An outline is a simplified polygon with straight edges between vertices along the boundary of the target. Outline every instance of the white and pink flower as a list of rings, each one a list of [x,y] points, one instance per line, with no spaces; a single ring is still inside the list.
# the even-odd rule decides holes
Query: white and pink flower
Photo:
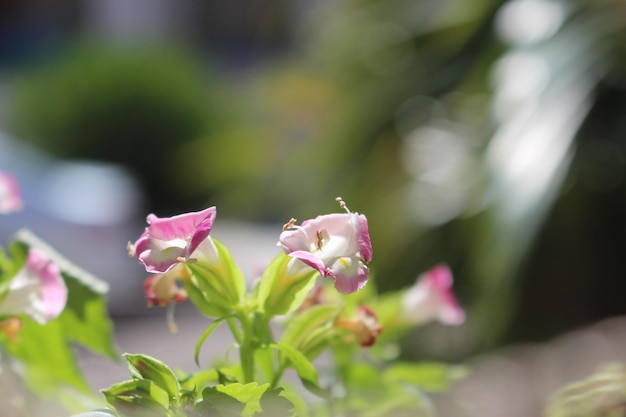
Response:
[[[405,292],[402,301],[402,314],[404,319],[413,324],[424,324],[433,320],[437,320],[443,324],[452,325],[458,325],[463,323],[465,319],[465,312],[460,306],[452,290],[453,277],[450,268],[444,264],[438,264],[419,276],[417,282]]]
[[[6,214],[18,211],[22,209],[23,204],[19,187],[14,177],[4,172],[0,171],[0,214]]]
[[[335,278],[335,288],[342,293],[351,293],[360,289],[367,283],[369,272],[366,264],[372,260],[372,248],[368,228],[367,218],[363,215],[351,212],[346,209],[347,213],[341,213],[322,215],[310,220],[305,221],[299,226],[295,226],[295,219],[289,222],[280,236],[278,244],[288,255],[319,271],[322,276]]]
[[[26,314],[42,325],[57,317],[64,310],[67,300],[67,288],[57,265],[50,260],[43,251],[30,248],[25,264],[11,280],[6,294],[0,302],[0,316],[14,316]]]
[[[184,265],[179,263],[164,273],[160,274],[151,274],[144,282],[144,290],[149,306],[157,305],[163,307],[172,302],[180,303],[187,299],[187,294],[184,289],[179,286],[178,282],[182,280],[186,280],[190,279],[190,274],[184,267]]]
[[[190,261],[196,249],[211,252],[204,255],[208,257],[214,256],[215,248],[208,238],[216,215],[216,207],[211,207],[201,211],[182,214],[167,218],[160,218],[152,214],[147,216],[148,226],[134,245],[129,243],[129,254],[137,258],[140,263],[144,265],[147,271],[151,273],[164,273],[181,261]]]

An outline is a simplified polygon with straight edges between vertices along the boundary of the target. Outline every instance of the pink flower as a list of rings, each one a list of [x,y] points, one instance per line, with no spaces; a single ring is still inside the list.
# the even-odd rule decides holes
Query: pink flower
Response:
[[[365,305],[361,305],[358,310],[354,318],[350,319],[342,318],[338,318],[335,323],[335,326],[347,330],[350,334],[350,340],[357,340],[362,347],[370,347],[376,342],[377,336],[381,333],[382,329],[379,323],[376,313]]]
[[[173,301],[178,303],[187,299],[187,293],[176,283],[180,280],[190,279],[189,273],[184,267],[184,265],[179,263],[164,273],[160,274],[151,274],[144,282],[144,290],[149,306],[157,305],[164,307]]]
[[[23,203],[18,185],[15,179],[10,175],[1,171],[0,172],[0,214],[5,214],[21,210]]]
[[[216,216],[216,207],[211,207],[202,211],[187,213],[167,218],[159,218],[153,214],[147,216],[148,226],[134,245],[129,244],[129,254],[136,257],[145,267],[148,272],[155,273],[164,273],[181,261],[189,261],[191,256],[206,239],[209,235]]]
[[[402,302],[402,310],[405,319],[413,324],[422,324],[434,320],[439,320],[441,323],[451,325],[458,325],[463,323],[465,319],[465,313],[458,303],[456,298],[451,289],[453,281],[453,276],[448,266],[444,264],[439,264],[419,276],[417,282],[405,292]]]
[[[52,262],[42,251],[30,248],[24,267],[12,278],[5,296],[0,302],[0,315],[14,316],[20,314],[27,314],[39,323],[43,324],[57,317],[63,310],[67,301],[67,288],[57,265]]]
[[[294,226],[295,219],[285,225],[283,233],[280,235],[278,245],[290,256],[319,271],[322,276],[335,278],[335,288],[342,293],[351,293],[360,289],[367,283],[369,272],[366,264],[372,260],[372,248],[368,230],[367,218],[363,215],[357,213],[353,213],[346,209],[347,213],[338,213],[318,216],[314,219],[303,222],[301,226]],[[345,204],[340,202],[345,209]]]

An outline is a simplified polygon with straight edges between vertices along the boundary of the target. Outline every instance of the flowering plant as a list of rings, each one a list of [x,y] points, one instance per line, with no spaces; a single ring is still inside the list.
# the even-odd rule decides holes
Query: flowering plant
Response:
[[[170,330],[175,332],[174,305],[189,300],[210,321],[195,345],[194,358],[199,370],[190,373],[175,371],[158,359],[142,354],[124,354],[131,378],[102,390],[108,409],[97,415],[138,416],[288,416],[359,415],[380,416],[406,412],[431,415],[430,405],[421,392],[444,389],[460,375],[459,368],[437,363],[403,363],[387,348],[416,327],[436,319],[445,324],[461,324],[465,314],[451,291],[452,275],[447,265],[438,265],[423,274],[409,290],[378,295],[370,280],[373,253],[366,216],[352,211],[338,198],[342,213],[325,214],[299,224],[294,218],[285,224],[277,239],[280,250],[256,282],[248,283],[227,248],[211,235],[217,212],[215,207],[162,219],[150,213],[146,229],[134,243],[128,243],[128,251],[150,274],[143,285],[148,304],[166,307]],[[59,334],[59,345],[74,340],[99,353],[115,358],[111,343],[111,327],[104,310],[102,294],[106,291],[102,283],[75,268],[30,234],[22,231],[9,249],[14,258],[0,257],[0,328],[3,347],[12,358],[24,362],[39,375],[50,372],[26,346],[41,342],[41,333]],[[230,359],[228,350],[218,365],[201,367],[201,349],[216,328],[227,325],[239,357]],[[299,378],[302,389],[297,388],[289,372]],[[73,388],[84,388],[78,376]],[[39,393],[43,385],[32,384]],[[78,309],[91,314],[78,315]]]
[[[0,247],[0,374],[3,378],[20,377],[31,391],[39,396],[44,403],[43,407],[49,410],[50,404],[59,402],[68,410],[80,410],[95,403],[95,397],[78,367],[73,345],[77,345],[116,361],[118,356],[113,346],[113,327],[107,313],[105,295],[109,289],[107,284],[74,265],[29,231],[24,229],[17,232],[14,239],[4,250]],[[9,174],[0,172],[0,214],[7,215],[21,209],[23,204],[19,188],[14,178]],[[11,404],[28,404],[29,397],[19,390],[7,392],[5,398],[12,397],[10,404],[3,404],[3,413],[11,413]]]

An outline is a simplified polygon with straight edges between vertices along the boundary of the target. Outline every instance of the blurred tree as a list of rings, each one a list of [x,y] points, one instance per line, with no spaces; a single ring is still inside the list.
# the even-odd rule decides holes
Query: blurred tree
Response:
[[[217,128],[223,123],[227,113],[211,73],[198,57],[175,46],[158,45],[150,46],[112,46],[91,42],[80,42],[52,62],[40,64],[37,68],[19,73],[12,82],[11,106],[7,121],[11,133],[35,144],[60,157],[93,159],[120,163],[132,170],[142,182],[147,190],[149,209],[160,213],[188,209],[191,204],[182,191],[180,184],[192,180],[178,175],[180,166],[176,165],[173,156],[175,150],[183,144]]]

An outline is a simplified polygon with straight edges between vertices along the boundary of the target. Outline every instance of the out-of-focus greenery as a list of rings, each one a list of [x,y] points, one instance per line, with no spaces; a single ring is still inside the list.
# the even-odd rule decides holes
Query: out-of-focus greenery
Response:
[[[410,285],[420,272],[443,260],[453,267],[462,305],[469,307],[468,323],[459,330],[431,329],[442,332],[441,344],[432,348],[450,356],[461,356],[509,340],[539,339],[598,317],[620,313],[618,290],[609,303],[601,299],[626,271],[619,249],[626,246],[623,222],[626,165],[624,80],[625,10],[620,1],[496,0],[350,0],[315,8],[299,26],[293,51],[282,59],[252,71],[220,78],[222,88],[229,91],[228,101],[215,97],[215,77],[204,75],[210,88],[198,87],[198,72],[143,62],[132,66],[130,82],[109,85],[113,92],[83,93],[94,86],[91,80],[74,92],[53,85],[57,77],[71,84],[99,73],[102,50],[82,52],[93,56],[62,77],[47,69],[39,81],[29,78],[21,94],[30,104],[15,132],[27,138],[41,138],[53,152],[68,154],[74,143],[89,143],[80,156],[125,158],[148,181],[150,192],[162,207],[176,201],[183,209],[217,204],[220,215],[283,222],[294,216],[302,220],[337,208],[333,198],[341,195],[351,209],[368,215],[378,287],[384,291]],[[145,84],[162,95],[142,100],[147,128],[112,129],[138,112],[130,92]],[[97,116],[82,113],[90,102],[98,108],[108,106]],[[74,97],[67,116],[51,116],[65,109],[65,96]],[[37,96],[35,86],[52,93]],[[16,95],[16,109],[24,107]]]
[[[44,62],[33,69],[21,72],[11,80],[11,104],[7,122],[9,130],[17,137],[27,140],[60,157],[101,160],[120,163],[131,169],[146,187],[149,209],[164,211],[180,209],[184,194],[180,185],[186,180],[178,175],[179,167],[174,164],[173,155],[180,146],[217,128],[224,120],[227,107],[217,87],[213,74],[197,56],[174,45],[111,45],[90,41],[80,41],[53,60]]]
[[[617,417],[624,416],[626,396],[626,375],[623,369],[623,365],[618,363],[602,365],[596,372],[584,379],[570,383],[562,387],[553,394],[549,403],[544,412],[545,417]]]
[[[562,243],[552,243],[542,255],[531,249],[550,230],[552,207],[583,186],[582,199],[598,201],[593,194],[620,193],[625,158],[610,153],[622,149],[624,130],[603,109],[608,96],[621,110],[624,27],[622,6],[618,1],[564,2],[550,0],[476,1],[355,0],[331,5],[305,23],[301,51],[281,65],[273,65],[239,91],[250,114],[249,124],[235,135],[245,158],[230,166],[235,159],[213,155],[215,163],[201,165],[199,148],[208,152],[212,144],[201,141],[182,151],[185,158],[195,154],[196,165],[209,183],[221,177],[222,191],[216,198],[225,211],[258,218],[305,218],[333,208],[333,198],[340,194],[352,209],[368,214],[375,255],[373,264],[382,291],[410,284],[420,272],[440,261],[450,262],[458,279],[455,285],[469,311],[468,323],[459,331],[444,331],[442,344],[434,348],[453,356],[490,347],[506,338],[519,339],[516,325],[541,327],[539,332],[525,331],[526,338],[544,337],[590,319],[600,310],[578,306],[578,321],[566,320],[574,306],[558,296],[571,290],[572,300],[584,300],[585,283],[595,279],[592,265],[602,264],[614,254],[588,247],[582,242],[565,253],[557,250],[574,233],[581,206],[574,204],[565,211],[572,229],[561,230]],[[528,275],[537,270],[548,280],[527,296]],[[618,265],[604,270],[616,283],[624,269]],[[522,307],[533,310],[534,324],[515,314]],[[588,267],[578,271],[568,267],[570,256]],[[561,269],[555,269],[553,255],[561,258]],[[588,126],[603,126],[601,137]],[[540,325],[542,314],[554,317]],[[219,146],[232,146],[232,136]],[[613,237],[618,243],[624,241],[622,233]]]

